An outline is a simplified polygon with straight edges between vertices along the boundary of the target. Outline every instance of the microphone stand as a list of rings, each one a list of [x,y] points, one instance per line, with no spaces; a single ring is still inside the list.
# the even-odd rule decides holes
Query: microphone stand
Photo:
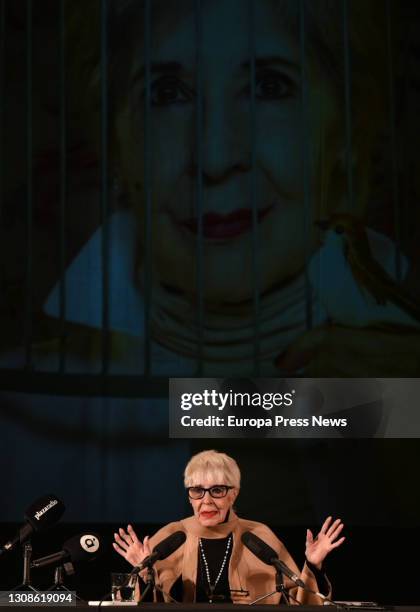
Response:
[[[276,580],[275,584],[276,588],[276,592],[280,592],[284,598],[287,606],[290,606],[290,598],[292,598],[296,601],[294,597],[289,595],[286,591],[283,578],[283,574],[280,570],[276,570]]]
[[[287,606],[291,606],[290,599],[291,599],[299,605],[301,605],[299,601],[292,595],[286,591],[283,579],[283,573],[276,567],[276,571],[275,586],[276,586],[275,590],[271,592],[259,597],[250,603],[249,605],[253,605],[269,597],[270,597],[276,593],[281,593],[285,600]]]
[[[54,584],[46,590],[52,592],[72,592],[64,583],[64,571],[68,576],[74,574],[75,572],[73,564],[69,561],[55,568],[54,577]],[[76,593],[75,596],[78,601],[83,601]]]
[[[143,601],[146,594],[151,590],[160,592],[163,596],[168,598],[172,603],[181,603],[176,600],[168,593],[162,589],[159,585],[156,584],[155,577],[155,573],[153,567],[149,566],[147,568],[147,575],[145,580],[146,584],[146,587],[138,602],[139,604]]]
[[[12,590],[18,592],[24,592],[31,591],[36,593],[40,593],[37,589],[32,586],[31,581],[31,567],[32,549],[32,545],[28,540],[23,546],[23,582]]]
[[[64,570],[63,566],[59,566],[55,568],[54,575],[54,582],[52,586],[47,589],[47,591],[68,591],[68,590],[64,583]]]
[[[153,591],[156,589],[155,576],[153,568],[149,566],[148,568],[147,566],[147,576],[145,580],[146,584],[146,587],[140,598],[138,603],[140,604],[144,599],[146,595],[149,591]],[[138,578],[140,579],[139,575]]]
[[[286,593],[283,581],[282,574],[280,570],[276,568],[276,589],[270,593],[265,595],[261,596],[250,603],[249,605],[253,605],[261,601],[266,598],[271,596],[277,592],[281,592],[285,598],[287,605],[291,605],[289,600],[291,599],[299,605],[303,605],[294,596],[289,593]],[[302,588],[307,592],[318,596],[324,601],[323,605],[333,605],[337,610],[341,610],[346,609],[339,603],[334,601],[319,592],[317,592],[301,584],[302,585],[296,585]],[[329,604],[325,604],[326,601]]]
[[[54,577],[54,582],[52,586],[47,589],[47,591],[61,591],[72,592],[64,585],[64,571],[68,575],[72,575],[75,573],[72,563],[67,563],[64,565],[60,565],[55,568]]]

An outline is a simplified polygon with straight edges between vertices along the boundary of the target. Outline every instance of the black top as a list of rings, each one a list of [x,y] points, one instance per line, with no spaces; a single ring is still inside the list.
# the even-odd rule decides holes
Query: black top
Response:
[[[212,603],[232,603],[228,578],[229,564],[233,546],[233,537],[231,533],[227,538],[209,539],[201,538],[205,555],[209,569],[210,579],[213,585],[218,575],[226,552],[229,537],[232,536],[231,543],[222,573],[213,592]],[[199,545],[198,550],[196,585],[196,602],[205,603],[209,603],[210,598],[210,592],[204,563],[202,557],[200,546]],[[170,594],[177,602],[182,602],[183,598],[183,589],[182,576],[179,576],[171,588]],[[148,592],[143,601],[153,601],[153,596],[152,592]],[[141,592],[144,592],[145,584],[141,580]]]
[[[228,575],[229,566],[233,545],[233,535],[229,534],[226,538],[208,539],[201,538],[203,548],[209,570],[210,580],[213,585],[216,580],[225,557],[229,538],[231,538],[231,542],[224,567],[213,593],[213,597],[211,597],[206,570],[203,560],[200,545],[198,549],[198,556],[196,586],[196,601],[208,603],[211,599],[213,603],[232,603]]]

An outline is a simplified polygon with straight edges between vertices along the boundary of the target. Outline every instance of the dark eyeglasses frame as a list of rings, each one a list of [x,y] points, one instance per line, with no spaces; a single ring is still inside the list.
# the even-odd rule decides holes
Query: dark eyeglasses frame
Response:
[[[195,500],[204,498],[206,492],[209,492],[210,496],[215,499],[220,499],[226,497],[227,494],[229,490],[234,489],[234,487],[233,486],[223,485],[213,485],[213,486],[209,488],[199,487],[197,486],[187,487],[188,494],[190,498]],[[224,495],[220,496],[216,496],[212,495],[212,489],[214,489],[215,488],[221,488],[225,489],[225,491]],[[191,489],[200,489],[204,492],[203,493],[200,497],[193,497],[189,494]]]

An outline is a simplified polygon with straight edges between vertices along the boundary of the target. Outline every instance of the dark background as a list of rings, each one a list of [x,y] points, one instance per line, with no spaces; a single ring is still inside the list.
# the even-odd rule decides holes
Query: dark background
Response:
[[[160,457],[169,457],[173,465],[172,472],[165,460],[146,477],[144,471],[160,460],[151,461],[143,444],[139,460],[132,450],[130,464],[122,459],[117,451],[104,450],[108,460],[103,482],[94,477],[91,463],[81,464],[80,453],[75,453],[69,465],[62,462],[64,452],[38,448],[35,454],[24,446],[16,452],[13,465],[21,468],[6,479],[6,464],[2,471],[2,488],[5,492],[2,516],[21,518],[26,506],[43,492],[50,491],[60,496],[68,507],[61,523],[43,534],[36,534],[33,539],[34,558],[59,551],[67,538],[80,533],[93,531],[101,536],[105,554],[99,560],[77,566],[77,575],[66,579],[66,584],[75,588],[84,597],[94,599],[105,594],[109,587],[109,572],[128,569],[128,564],[113,551],[111,544],[113,531],[131,522],[140,536],[150,535],[165,523],[189,515],[189,505],[182,490],[181,476],[183,456],[211,447],[227,452],[237,459],[242,471],[242,489],[237,504],[238,515],[267,523],[285,544],[299,565],[303,564],[306,527],[317,530],[326,515],[340,516],[345,524],[346,543],[330,555],[325,566],[334,586],[334,597],[339,600],[371,600],[389,603],[414,604],[418,602],[416,577],[417,569],[413,554],[419,544],[418,506],[413,504],[407,481],[414,487],[418,450],[417,440],[313,440],[305,443],[287,440],[239,440],[207,443],[207,441],[168,441],[159,448]],[[10,588],[19,583],[21,576],[21,552],[17,550],[0,559],[2,589]],[[42,569],[33,572],[34,585],[48,587],[53,580],[53,569]],[[9,519],[2,523],[0,535],[3,542],[13,535],[20,523]],[[391,460],[384,464],[387,457],[398,457],[398,467]],[[157,524],[153,516],[161,516],[161,521]],[[407,479],[400,470],[410,475]]]
[[[239,515],[267,523],[285,543],[298,564],[302,564],[306,526],[316,530],[328,514],[341,517],[345,524],[346,543],[329,557],[327,567],[336,599],[373,600],[387,603],[412,604],[419,603],[416,555],[420,544],[420,527],[418,473],[420,445],[418,440],[364,440],[300,441],[275,440],[169,441],[167,427],[167,377],[138,374],[136,352],[120,378],[102,371],[101,335],[48,320],[42,309],[49,292],[60,277],[60,264],[66,268],[101,224],[101,156],[85,133],[91,116],[75,103],[79,92],[66,91],[67,110],[66,127],[67,196],[65,246],[63,251],[60,159],[60,85],[63,75],[60,62],[60,5],[57,0],[0,0],[0,349],[0,543],[6,542],[22,522],[25,508],[38,497],[49,491],[62,498],[67,508],[63,521],[49,532],[33,537],[34,557],[58,551],[68,537],[91,529],[103,537],[105,556],[78,569],[76,576],[66,583],[87,598],[99,598],[109,589],[109,571],[129,568],[111,549],[112,532],[131,521],[142,536],[189,513],[182,483],[182,471],[191,454],[212,446],[236,457],[243,474],[243,487],[238,503]],[[396,236],[391,165],[392,155],[396,153],[401,245],[412,265],[409,282],[412,295],[419,295],[419,199],[418,166],[420,69],[419,7],[415,2],[390,2],[393,28],[392,48],[397,139],[392,150],[388,125],[377,145],[368,223],[394,240]],[[19,584],[21,577],[20,551],[0,557],[0,588],[7,589]],[[396,375],[418,376],[418,360],[410,348],[394,361]],[[79,348],[85,359],[70,365],[83,375],[76,380],[68,376],[61,360],[65,346],[78,355]],[[38,587],[52,584],[52,569],[34,571],[33,580]],[[108,212],[127,207],[126,193],[111,193]],[[28,8],[32,6],[32,48],[28,44]],[[396,366],[408,356],[415,366],[406,372]],[[28,65],[34,82],[28,88]],[[67,48],[66,63],[76,50]],[[392,369],[375,375],[393,376]]]

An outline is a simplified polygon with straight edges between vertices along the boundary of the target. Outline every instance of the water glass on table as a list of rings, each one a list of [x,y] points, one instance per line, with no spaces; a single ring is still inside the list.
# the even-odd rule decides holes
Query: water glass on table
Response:
[[[135,589],[137,582],[137,575],[131,575],[128,573],[111,573],[112,599],[114,601],[122,601],[120,602],[134,601],[135,597]]]

